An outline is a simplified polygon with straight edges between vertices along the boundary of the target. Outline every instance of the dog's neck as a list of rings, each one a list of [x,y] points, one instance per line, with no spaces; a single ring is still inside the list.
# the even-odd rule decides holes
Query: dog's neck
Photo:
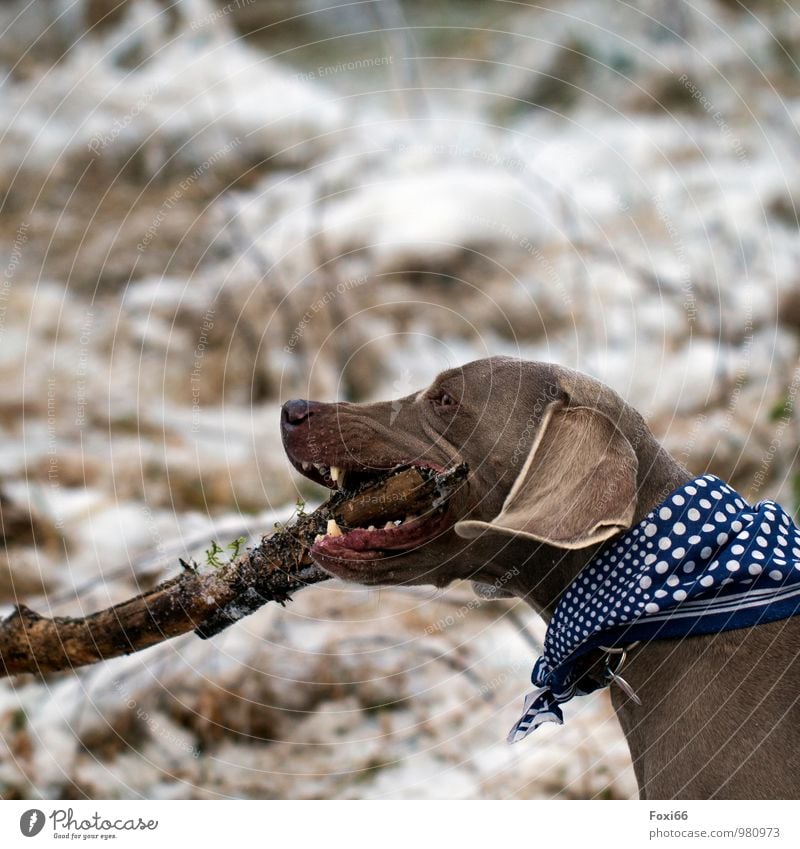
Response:
[[[796,647],[800,638],[800,616],[747,628],[684,638],[650,640],[633,647],[619,673],[642,702],[639,706],[614,682],[610,687],[610,696],[627,741],[642,798],[708,798],[713,796],[749,798],[762,793],[779,797],[796,791],[794,783],[775,787],[774,773],[786,749],[785,741],[797,724],[796,688],[776,685],[775,670],[800,670]],[[516,552],[526,561],[513,588],[549,620],[561,595],[602,546],[566,552],[542,546]],[[641,471],[635,523],[639,523],[672,493],[693,478],[659,446],[639,454]],[[731,769],[746,758],[747,769]]]

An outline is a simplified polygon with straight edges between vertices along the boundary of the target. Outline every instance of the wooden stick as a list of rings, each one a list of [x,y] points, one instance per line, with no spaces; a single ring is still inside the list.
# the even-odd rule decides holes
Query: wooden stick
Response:
[[[259,545],[219,568],[198,569],[185,563],[183,573],[134,598],[82,618],[57,617],[45,618],[22,604],[0,624],[0,678],[23,673],[45,673],[74,668],[136,652],[192,630],[202,638],[208,638],[272,600],[283,604],[301,587],[328,579],[329,575],[313,564],[308,553],[316,534],[324,533],[330,517],[346,527],[378,524],[406,513],[422,513],[442,503],[466,477],[465,465],[439,475],[427,469],[403,468],[352,493],[337,492],[312,514],[300,516],[297,523],[262,539]]]

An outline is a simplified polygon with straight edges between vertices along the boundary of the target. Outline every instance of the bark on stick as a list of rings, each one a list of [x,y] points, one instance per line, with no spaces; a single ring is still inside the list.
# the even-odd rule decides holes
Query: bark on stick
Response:
[[[418,468],[401,469],[352,493],[338,492],[311,514],[299,517],[296,523],[262,539],[261,543],[218,569],[188,570],[129,600],[82,618],[59,617],[45,618],[22,604],[0,624],[0,678],[23,673],[45,673],[74,668],[136,652],[192,630],[206,639],[269,601],[286,602],[296,590],[330,577],[311,562],[308,552],[316,535],[325,532],[330,517],[345,527],[378,524],[406,513],[423,513],[447,498],[466,477],[466,468],[461,466],[440,475]]]

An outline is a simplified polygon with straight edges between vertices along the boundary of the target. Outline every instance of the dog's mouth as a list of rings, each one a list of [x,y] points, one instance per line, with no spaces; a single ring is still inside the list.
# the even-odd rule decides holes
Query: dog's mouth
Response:
[[[378,526],[371,524],[361,527],[349,527],[330,520],[325,533],[317,536],[311,549],[312,558],[321,566],[335,573],[337,561],[364,561],[382,559],[410,552],[431,541],[448,529],[454,523],[449,514],[447,501],[432,500],[424,509],[411,514],[403,502],[387,503],[381,508],[382,524]],[[418,469],[424,476],[433,476],[444,472],[443,467],[427,462],[398,462],[389,464],[384,468],[370,468],[351,463],[345,466],[330,465],[325,463],[300,461],[289,454],[289,459],[297,470],[306,477],[333,490],[339,490],[349,495],[371,486],[388,476],[409,468]]]

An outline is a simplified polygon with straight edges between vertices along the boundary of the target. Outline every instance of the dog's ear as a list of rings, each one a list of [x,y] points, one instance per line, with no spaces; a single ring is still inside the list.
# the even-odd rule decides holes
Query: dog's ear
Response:
[[[498,515],[490,522],[467,520],[455,524],[456,533],[465,538],[474,538],[488,530],[515,536],[522,536],[563,548],[582,548],[606,539],[630,527],[634,518],[638,460],[630,442],[614,423],[603,413],[585,406],[566,407],[557,401],[546,409],[527,457]]]

